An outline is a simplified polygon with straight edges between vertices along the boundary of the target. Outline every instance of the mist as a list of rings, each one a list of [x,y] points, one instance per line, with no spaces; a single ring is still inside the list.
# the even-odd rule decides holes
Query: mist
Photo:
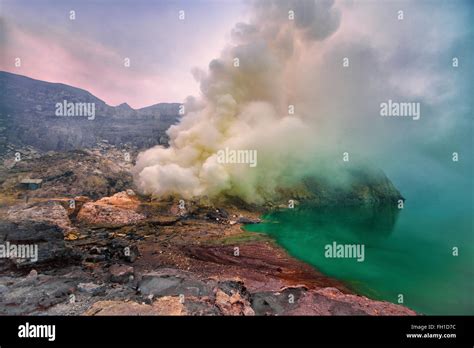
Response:
[[[248,202],[259,203],[273,198],[278,188],[294,186],[307,175],[323,176],[343,185],[347,181],[341,168],[343,153],[349,153],[352,165],[362,163],[384,170],[397,186],[417,185],[417,180],[410,181],[422,167],[448,173],[452,170],[452,152],[466,153],[472,147],[469,97],[472,89],[465,72],[472,68],[467,58],[466,35],[472,35],[468,19],[447,1],[435,9],[426,2],[399,2],[379,4],[368,2],[302,1],[264,1],[251,3],[249,22],[236,24],[230,35],[231,39],[218,58],[211,61],[207,70],[195,68],[191,72],[200,83],[201,95],[187,98],[183,105],[186,114],[179,124],[169,128],[170,144],[168,148],[158,146],[139,154],[134,172],[136,184],[143,193],[159,195],[177,195],[184,198],[203,196],[214,197],[224,194],[237,196]],[[380,117],[380,104],[389,100],[420,103],[420,119]],[[247,164],[219,163],[217,153],[225,148],[237,150],[257,150],[259,164],[252,168]],[[465,156],[459,167],[472,174],[472,161]],[[461,62],[456,68],[452,66],[453,56]]]

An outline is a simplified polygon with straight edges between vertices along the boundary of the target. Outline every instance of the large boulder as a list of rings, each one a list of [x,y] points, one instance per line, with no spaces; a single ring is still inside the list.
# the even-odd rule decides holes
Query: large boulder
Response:
[[[81,258],[69,248],[65,244],[62,230],[57,225],[45,222],[36,221],[8,222],[4,221],[0,223],[0,236],[1,250],[4,257],[0,257],[0,269],[6,269],[13,266],[17,268],[29,268],[52,263],[56,265],[64,266]],[[21,254],[20,247],[24,252],[28,251],[30,253]],[[13,253],[16,247],[17,254]],[[6,250],[9,249],[8,256]]]
[[[83,315],[96,316],[109,316],[114,315],[127,316],[150,315],[184,315],[188,314],[183,304],[178,296],[165,296],[156,300],[151,304],[139,303],[131,301],[123,301],[119,300],[111,301],[99,301],[93,304]]]
[[[77,216],[77,221],[93,225],[116,226],[121,226],[133,224],[145,219],[145,215],[137,212],[140,203],[132,190],[126,190],[128,191],[118,193],[110,197],[105,197],[94,202],[88,202],[83,205]]]
[[[390,315],[416,315],[416,312],[405,307],[387,302],[372,300],[366,297],[353,294],[346,294],[335,288],[331,287],[327,287],[315,290],[309,290],[303,286],[283,288],[278,292],[260,292],[252,295],[252,306],[257,315],[327,315],[373,315],[377,316]]]
[[[72,226],[67,211],[59,202],[53,201],[44,202],[34,203],[26,206],[24,205],[16,205],[10,208],[7,213],[7,220],[14,222],[20,223],[24,221],[29,221],[44,222],[58,226],[65,236],[71,233],[77,233],[77,229]]]

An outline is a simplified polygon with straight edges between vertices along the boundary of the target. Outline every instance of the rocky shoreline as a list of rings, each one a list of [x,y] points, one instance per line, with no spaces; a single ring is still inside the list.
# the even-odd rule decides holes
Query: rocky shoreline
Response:
[[[341,282],[323,275],[312,267],[293,258],[267,236],[242,230],[245,223],[258,223],[261,210],[233,202],[218,204],[206,200],[182,202],[174,198],[135,195],[129,171],[131,164],[120,162],[120,151],[115,149],[113,161],[93,151],[76,151],[59,154],[54,153],[12,164],[2,173],[0,217],[0,243],[33,244],[38,245],[38,261],[30,262],[8,258],[0,259],[0,315],[416,315],[414,311],[402,306],[370,299],[354,294]],[[39,174],[48,179],[39,190],[27,191],[18,189],[18,178]],[[68,168],[74,168],[69,175],[60,175]],[[100,181],[89,180],[95,175],[104,179]],[[71,166],[74,161],[81,161],[81,166]],[[104,174],[94,174],[97,169]]]
[[[192,216],[172,214],[177,206],[170,204],[168,213],[162,211],[160,218],[146,219],[139,223],[108,227],[101,223],[99,215],[87,216],[96,219],[93,224],[79,221],[72,225],[78,231],[74,238],[59,227],[60,223],[31,221],[3,222],[0,226],[1,241],[37,243],[40,250],[37,264],[17,264],[8,259],[0,278],[0,311],[1,315],[16,314],[42,315],[47,314],[74,315],[183,315],[365,315],[410,315],[416,313],[404,307],[384,302],[375,301],[351,293],[342,283],[321,274],[308,265],[294,259],[264,235],[241,231],[242,224],[225,219],[209,219],[209,212]],[[227,214],[236,217],[242,215],[243,211],[231,210]],[[60,203],[50,205],[51,210],[57,209]],[[256,217],[250,214],[245,217],[252,220]],[[48,210],[43,210],[44,215],[49,217]],[[63,234],[70,240],[64,241]]]

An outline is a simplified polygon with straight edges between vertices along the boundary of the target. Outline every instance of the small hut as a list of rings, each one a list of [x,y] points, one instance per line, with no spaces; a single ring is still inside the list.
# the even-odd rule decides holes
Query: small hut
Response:
[[[42,179],[22,179],[20,183],[21,188],[28,190],[35,190],[41,188],[42,184]]]

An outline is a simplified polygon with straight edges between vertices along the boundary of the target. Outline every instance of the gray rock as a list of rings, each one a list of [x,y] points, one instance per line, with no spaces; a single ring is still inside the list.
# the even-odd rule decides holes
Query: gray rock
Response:
[[[261,220],[259,219],[252,219],[244,217],[240,217],[237,219],[237,223],[246,224],[257,224],[261,222]]]
[[[156,297],[165,296],[177,296],[181,295],[188,296],[208,296],[212,295],[212,288],[205,283],[194,279],[189,279],[184,276],[183,277],[174,275],[155,275],[144,275],[139,283],[139,291],[142,295],[147,296],[152,295]]]
[[[80,261],[81,257],[65,244],[62,230],[57,226],[49,223],[32,221],[16,222],[6,222],[0,222],[0,242],[4,244],[8,241],[10,245],[27,245],[37,247],[37,260],[28,259],[24,261],[18,259],[8,258],[0,259],[0,269],[5,269],[14,266],[18,268],[22,268],[53,263],[62,267],[66,265]]]
[[[0,315],[18,315],[33,314],[41,312],[57,304],[69,301],[69,296],[75,292],[76,288],[74,280],[60,277],[39,275],[37,281],[28,281],[27,279],[11,278],[0,278],[0,287],[3,288],[6,284],[10,284],[7,291],[1,294],[0,309]]]
[[[120,283],[126,283],[133,279],[134,269],[133,267],[125,265],[117,264],[113,264],[109,269],[110,276],[110,280],[113,282]]]
[[[104,289],[104,285],[95,284],[95,283],[90,282],[88,283],[79,283],[77,287],[79,291],[95,296],[104,293],[105,287]]]
[[[284,315],[286,312],[295,308],[298,306],[298,301],[301,296],[307,289],[302,288],[298,288],[286,289],[280,293],[270,292],[263,292],[252,294],[251,299],[252,307],[254,310],[256,315]]]

